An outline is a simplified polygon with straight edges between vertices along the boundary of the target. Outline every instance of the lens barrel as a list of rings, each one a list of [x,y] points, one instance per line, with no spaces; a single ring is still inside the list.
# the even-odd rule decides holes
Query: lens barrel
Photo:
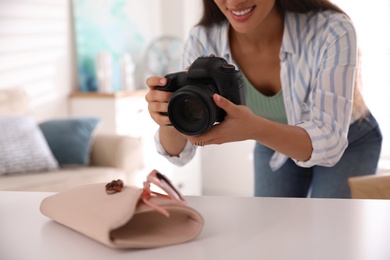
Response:
[[[221,116],[224,111],[216,106],[212,98],[213,94],[217,93],[216,88],[211,85],[187,85],[176,91],[171,97],[168,106],[168,112],[171,123],[179,132],[192,136],[199,135],[209,130]]]

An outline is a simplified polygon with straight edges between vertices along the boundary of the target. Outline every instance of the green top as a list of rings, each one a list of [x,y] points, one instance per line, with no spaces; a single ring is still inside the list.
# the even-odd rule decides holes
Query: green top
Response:
[[[276,122],[287,124],[287,119],[282,91],[279,91],[276,95],[272,96],[265,96],[255,88],[253,86],[244,76],[244,81],[246,92],[246,106],[250,108],[256,115],[263,117]]]

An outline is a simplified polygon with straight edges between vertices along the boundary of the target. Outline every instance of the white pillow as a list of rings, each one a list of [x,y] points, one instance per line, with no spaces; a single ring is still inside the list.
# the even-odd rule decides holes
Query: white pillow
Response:
[[[36,121],[32,117],[26,116],[0,116],[0,175],[16,173],[47,171],[58,169],[58,164],[51,151]]]

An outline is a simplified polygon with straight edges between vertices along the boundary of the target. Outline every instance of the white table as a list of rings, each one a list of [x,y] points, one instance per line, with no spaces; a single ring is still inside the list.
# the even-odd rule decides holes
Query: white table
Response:
[[[116,250],[107,247],[48,219],[39,212],[39,205],[42,199],[52,193],[28,192],[8,192],[0,191],[0,259],[5,260],[47,259],[54,260],[64,259],[68,260],[129,259],[186,259],[258,259],[273,260],[277,259],[300,260],[317,260],[321,259],[332,260],[390,260],[390,201],[380,200],[295,199],[269,198],[219,197],[188,197],[188,203],[202,214],[206,223],[202,234],[195,240],[189,243],[155,249],[141,250]]]

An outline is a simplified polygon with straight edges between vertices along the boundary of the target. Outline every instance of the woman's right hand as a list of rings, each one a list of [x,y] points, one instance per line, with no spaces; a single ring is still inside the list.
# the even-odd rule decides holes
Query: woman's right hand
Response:
[[[173,127],[169,118],[166,114],[167,114],[168,110],[168,102],[172,94],[172,92],[163,91],[156,88],[167,84],[167,79],[155,76],[151,77],[147,78],[146,83],[150,89],[145,98],[148,103],[148,107],[149,113],[152,119],[160,126],[159,135],[160,142],[168,154],[172,156],[178,156],[185,146],[187,141],[184,136]]]
[[[166,116],[168,109],[168,102],[172,94],[171,92],[157,90],[157,87],[165,86],[167,83],[167,79],[163,77],[152,76],[146,79],[146,83],[149,87],[149,91],[146,95],[145,98],[148,103],[148,110],[151,117],[158,125],[163,126],[170,125],[171,123],[168,116]]]

